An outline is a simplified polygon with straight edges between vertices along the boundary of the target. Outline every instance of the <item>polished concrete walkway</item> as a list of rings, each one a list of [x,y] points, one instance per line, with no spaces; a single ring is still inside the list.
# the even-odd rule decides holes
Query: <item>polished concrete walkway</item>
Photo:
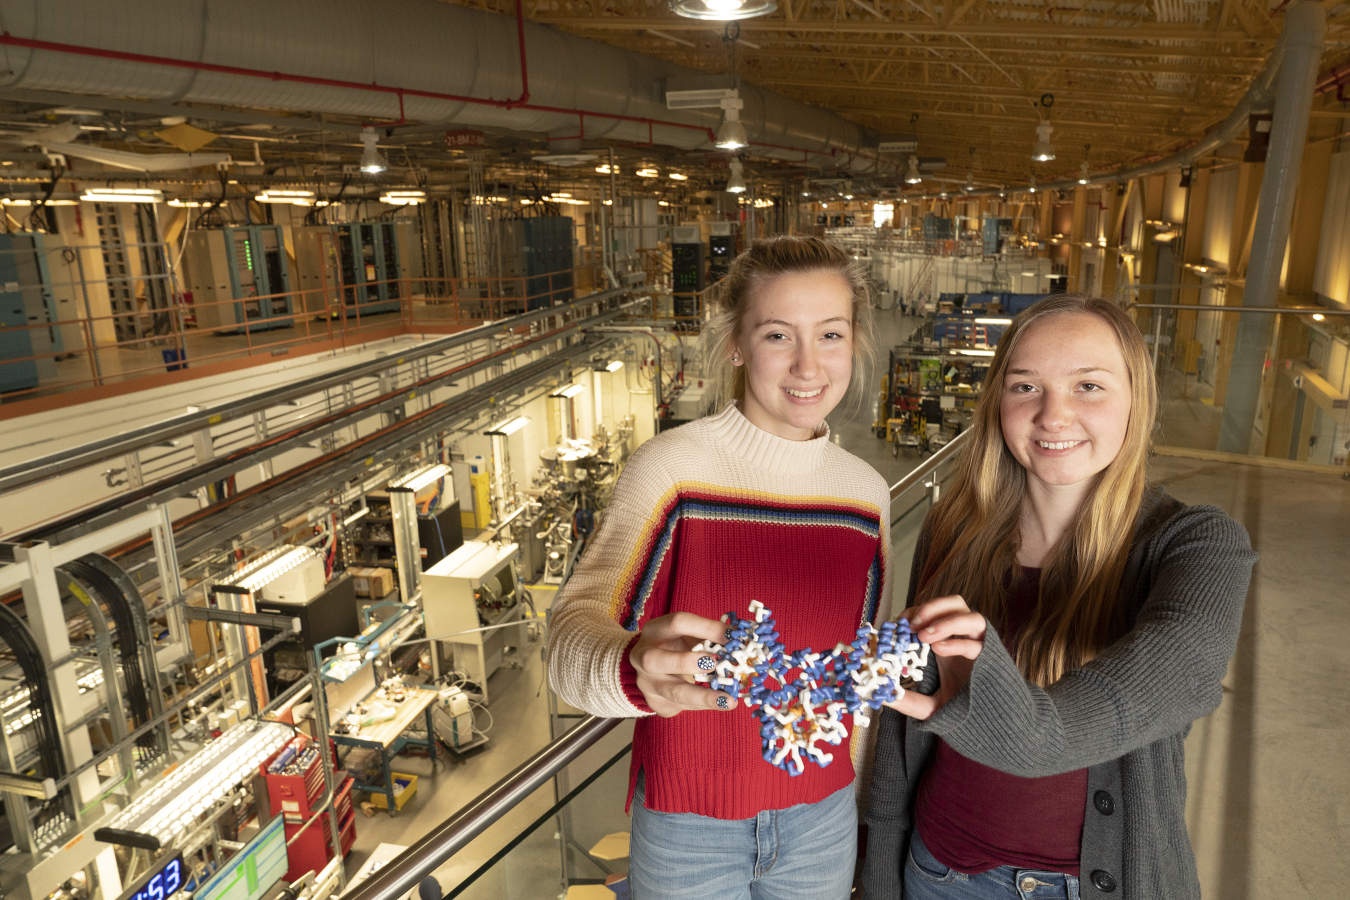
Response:
[[[1329,474],[1159,456],[1153,463],[1152,479],[1187,504],[1217,504],[1244,524],[1258,553],[1239,646],[1225,682],[1225,700],[1215,713],[1197,723],[1187,742],[1187,774],[1191,792],[1186,815],[1206,897],[1225,900],[1345,897],[1350,876],[1350,818],[1345,813],[1350,794],[1350,692],[1350,593],[1350,481]]]

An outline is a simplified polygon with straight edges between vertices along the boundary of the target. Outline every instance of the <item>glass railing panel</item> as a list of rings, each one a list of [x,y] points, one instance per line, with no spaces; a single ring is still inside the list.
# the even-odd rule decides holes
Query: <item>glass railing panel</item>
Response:
[[[1323,466],[1346,467],[1350,440],[1350,310],[1305,306],[1285,312],[1225,305],[1221,283],[1185,288],[1199,297],[1199,303],[1134,303],[1130,307],[1144,335],[1159,385],[1160,409],[1154,440],[1162,452],[1220,450]],[[1234,348],[1243,323],[1264,324],[1269,328],[1269,339],[1249,441],[1245,447],[1221,446],[1220,437],[1226,403],[1248,388],[1232,377]]]

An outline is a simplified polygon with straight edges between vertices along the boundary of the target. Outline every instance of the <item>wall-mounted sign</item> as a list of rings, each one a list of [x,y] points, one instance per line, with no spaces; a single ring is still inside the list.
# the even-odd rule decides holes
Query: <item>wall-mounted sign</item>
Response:
[[[457,131],[446,131],[445,136],[445,145],[447,149],[480,148],[485,147],[486,143],[484,133],[476,130],[461,130]]]

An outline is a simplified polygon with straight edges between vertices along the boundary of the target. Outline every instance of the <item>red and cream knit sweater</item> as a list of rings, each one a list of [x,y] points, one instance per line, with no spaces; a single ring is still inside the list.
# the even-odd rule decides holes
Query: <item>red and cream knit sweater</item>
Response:
[[[808,646],[822,651],[853,639],[862,622],[884,621],[890,614],[890,498],[886,482],[870,466],[830,442],[827,425],[812,441],[789,441],[753,426],[732,403],[721,413],[663,433],[640,447],[623,471],[600,526],[554,606],[549,637],[549,670],[552,687],[564,700],[595,715],[641,718],[635,728],[629,798],[639,770],[645,772],[647,807],[664,812],[690,812],[723,819],[749,818],[761,811],[821,800],[871,770],[865,729],[853,729],[849,760],[840,746],[828,768],[809,763],[803,775],[792,777],[763,760],[758,722],[747,709],[687,711],[670,718],[653,717],[636,688],[628,651],[637,631],[652,618],[683,609],[713,619],[730,610],[747,617],[750,600],[759,600],[772,610],[788,651]]]

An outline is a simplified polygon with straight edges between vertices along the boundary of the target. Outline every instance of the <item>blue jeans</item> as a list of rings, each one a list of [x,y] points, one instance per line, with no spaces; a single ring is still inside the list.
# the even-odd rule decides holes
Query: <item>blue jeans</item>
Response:
[[[748,819],[725,820],[688,813],[664,813],[646,809],[643,778],[639,776],[632,812],[629,880],[634,900],[846,900],[850,893],[856,861],[857,817],[853,786],[846,787],[818,802],[762,812]]]
[[[1080,900],[1078,877],[1061,873],[1002,866],[978,874],[964,874],[949,869],[935,858],[924,845],[916,829],[911,835],[910,848],[904,871],[904,893],[906,900]]]

